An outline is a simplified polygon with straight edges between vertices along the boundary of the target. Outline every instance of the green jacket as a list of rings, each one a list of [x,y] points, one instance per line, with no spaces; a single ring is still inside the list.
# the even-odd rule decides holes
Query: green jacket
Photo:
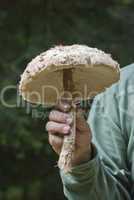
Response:
[[[61,170],[61,176],[63,184],[65,196],[70,200],[134,200],[134,64],[132,64],[122,69],[120,81],[116,84],[115,84],[104,92],[96,96],[89,115],[88,121],[90,125],[92,132],[93,138],[93,142],[96,146],[97,152],[92,160],[84,164],[77,166],[73,169],[71,173],[64,174]]]

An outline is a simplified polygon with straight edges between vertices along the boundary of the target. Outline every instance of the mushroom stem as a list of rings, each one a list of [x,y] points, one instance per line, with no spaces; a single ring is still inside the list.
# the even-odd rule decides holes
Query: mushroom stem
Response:
[[[70,112],[69,112],[72,118],[71,128],[70,130],[70,134],[64,136],[63,144],[60,155],[58,163],[58,167],[66,173],[71,171],[72,165],[73,154],[75,150],[75,145],[76,129],[76,106],[72,101],[72,106]]]

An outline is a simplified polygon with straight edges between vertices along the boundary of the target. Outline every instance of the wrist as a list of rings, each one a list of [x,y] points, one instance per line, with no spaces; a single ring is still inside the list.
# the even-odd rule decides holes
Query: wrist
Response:
[[[89,149],[84,153],[82,154],[84,155],[81,160],[81,161],[80,165],[81,164],[85,163],[89,161],[93,158],[93,147],[91,143],[89,146]]]

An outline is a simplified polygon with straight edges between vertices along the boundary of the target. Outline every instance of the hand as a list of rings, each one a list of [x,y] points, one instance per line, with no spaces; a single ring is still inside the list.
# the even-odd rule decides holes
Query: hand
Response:
[[[69,134],[70,129],[70,125],[72,121],[69,114],[65,112],[69,111],[70,107],[70,105],[66,103],[62,104],[61,102],[59,106],[59,112],[58,110],[54,110],[50,112],[49,118],[49,122],[46,125],[46,130],[48,131],[49,135],[49,142],[52,147],[57,154],[60,154],[63,141],[64,135]],[[83,112],[82,110],[78,109],[76,119],[76,143],[74,155],[73,154],[72,166],[75,166],[83,163],[88,161],[91,157],[91,132],[89,126],[86,121],[84,117]]]

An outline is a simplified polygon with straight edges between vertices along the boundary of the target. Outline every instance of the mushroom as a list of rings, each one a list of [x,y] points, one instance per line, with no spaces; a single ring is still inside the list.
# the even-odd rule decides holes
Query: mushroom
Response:
[[[24,72],[21,77],[19,88],[20,93],[25,100],[32,103],[41,104],[48,106],[52,106],[57,104],[60,99],[64,100],[68,99],[71,103],[71,107],[70,114],[72,117],[72,121],[70,133],[69,135],[64,136],[63,144],[58,163],[59,168],[67,172],[72,170],[71,162],[74,150],[75,150],[76,118],[76,106],[75,102],[82,100],[86,100],[105,90],[108,87],[119,80],[120,74],[119,64],[112,59],[111,55],[107,54],[100,50],[96,48],[92,48],[85,45],[76,45],[64,46],[57,46],[46,51],[42,53],[33,59],[27,66]]]

